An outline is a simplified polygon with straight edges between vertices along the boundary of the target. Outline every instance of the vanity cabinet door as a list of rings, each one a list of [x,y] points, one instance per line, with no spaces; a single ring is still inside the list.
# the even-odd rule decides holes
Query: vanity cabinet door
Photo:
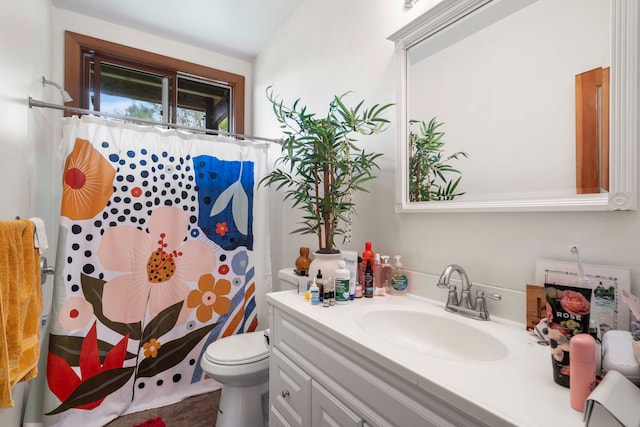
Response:
[[[312,381],[312,394],[311,407],[312,427],[363,427],[363,420],[346,406],[337,398],[315,381]]]
[[[311,377],[299,368],[278,350],[275,346],[270,353],[270,371],[269,388],[270,410],[270,424],[291,427],[310,427]]]

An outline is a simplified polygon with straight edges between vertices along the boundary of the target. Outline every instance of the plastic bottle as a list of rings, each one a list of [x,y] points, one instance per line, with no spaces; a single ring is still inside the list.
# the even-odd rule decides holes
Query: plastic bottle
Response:
[[[335,305],[334,290],[334,283],[333,278],[328,278],[325,282],[323,288],[323,307],[327,307]]]
[[[363,282],[364,280],[364,275],[367,265],[367,261],[371,262],[372,269],[374,265],[375,254],[372,250],[372,243],[370,242],[366,242],[365,245],[365,249],[362,254],[362,266]],[[363,284],[363,292],[364,290],[364,282]]]
[[[381,256],[382,262],[382,281],[385,288],[385,293],[390,294],[392,290],[391,286],[392,268],[391,264],[388,264],[389,256],[383,255]]]
[[[354,293],[354,298],[362,298],[364,291],[364,278],[363,273],[364,271],[362,265],[362,260],[361,256],[358,256],[357,260],[356,281]]]
[[[408,285],[408,280],[404,272],[402,263],[400,261],[401,255],[396,255],[393,257],[395,261],[393,265],[391,281],[392,294],[397,295],[402,295],[406,293]]]
[[[594,338],[588,334],[583,333],[571,337],[569,342],[570,374],[569,378],[570,386],[570,403],[572,408],[583,413],[585,401],[596,385],[596,343]]]
[[[319,301],[322,302],[324,298],[324,281],[321,270],[318,270],[317,275],[315,279],[315,282],[319,289]]]
[[[324,285],[323,296],[323,306],[325,307],[329,307],[330,305],[331,298],[330,291],[330,284],[328,283]]]
[[[364,296],[367,298],[373,298],[374,287],[373,278],[373,273],[372,260],[368,259],[366,265],[364,276],[365,289]]]
[[[374,296],[385,296],[386,290],[383,284],[382,271],[382,266],[380,254],[376,253],[374,260],[373,272],[374,282]]]
[[[346,268],[346,264],[344,260],[339,260],[338,263],[339,268],[335,271],[335,288],[334,292],[335,296],[335,302],[338,304],[345,304],[349,302],[350,298],[349,293],[350,295],[350,271]]]
[[[595,319],[590,319],[589,331],[589,335],[593,337],[596,343],[596,376],[600,376],[602,373],[602,343],[600,337],[600,329],[598,323]]]
[[[317,285],[314,278],[314,280],[309,289],[310,296],[311,302],[314,305],[318,305],[320,301],[319,295],[320,295],[319,287]]]

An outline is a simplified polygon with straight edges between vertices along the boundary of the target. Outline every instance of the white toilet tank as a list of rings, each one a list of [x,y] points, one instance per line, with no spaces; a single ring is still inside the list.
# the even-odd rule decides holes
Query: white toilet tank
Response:
[[[299,276],[294,273],[294,268],[285,268],[278,271],[278,277],[279,289],[273,289],[279,291],[289,290],[293,289],[297,290],[299,282],[302,281],[306,285],[308,277]]]

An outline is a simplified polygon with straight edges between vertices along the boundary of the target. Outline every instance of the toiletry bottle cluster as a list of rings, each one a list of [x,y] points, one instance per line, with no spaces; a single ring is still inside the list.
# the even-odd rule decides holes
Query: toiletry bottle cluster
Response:
[[[388,294],[401,295],[406,293],[408,282],[403,270],[403,266],[400,261],[401,255],[395,255],[393,263],[389,263],[389,256],[377,254],[372,251],[372,242],[366,242],[364,251],[358,261],[358,278],[356,282],[355,298],[363,297],[370,298],[376,296],[384,296]]]
[[[325,276],[320,269],[316,276],[311,279],[305,296],[313,304],[328,307],[338,304],[346,304],[357,298],[371,298],[375,296],[384,296],[388,294],[399,295],[406,294],[408,282],[399,255],[393,256],[393,261],[389,262],[391,257],[372,252],[372,242],[366,242],[364,251],[357,258],[355,277],[347,267],[344,259],[338,261],[338,269],[333,272],[333,276]],[[355,261],[356,253],[352,252]]]

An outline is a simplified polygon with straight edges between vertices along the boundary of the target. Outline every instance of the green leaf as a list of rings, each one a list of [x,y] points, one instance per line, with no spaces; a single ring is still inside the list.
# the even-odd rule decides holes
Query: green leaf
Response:
[[[347,105],[346,100],[349,92],[333,97],[325,115],[321,116],[308,112],[306,107],[297,99],[290,108],[284,107],[281,100],[277,100],[270,86],[267,91],[267,98],[273,105],[277,120],[285,125],[289,136],[282,148],[281,155],[276,161],[276,168],[260,181],[260,185],[275,186],[278,191],[284,191],[284,199],[292,201],[294,207],[310,214],[293,233],[317,234],[320,239],[325,238],[325,226],[329,226],[327,232],[330,237],[345,228],[340,224],[346,220],[345,211],[355,212],[352,204],[344,204],[354,191],[366,191],[361,184],[375,177],[370,171],[379,168],[376,161],[382,154],[366,153],[357,146],[354,135],[370,135],[383,132],[390,121],[381,116],[394,104],[375,104],[367,109],[363,99],[352,108]],[[282,168],[287,168],[293,177],[285,179],[282,174]],[[330,238],[323,242],[324,247],[331,249],[333,243]],[[316,195],[316,188],[320,189],[322,196]]]
[[[180,301],[168,307],[160,312],[157,316],[153,318],[145,328],[142,337],[141,342],[144,343],[148,342],[153,338],[157,339],[173,329],[176,323],[183,305],[184,301]]]
[[[409,171],[409,201],[450,200],[465,193],[457,193],[456,188],[460,183],[462,172],[446,162],[457,160],[462,157],[469,158],[468,153],[460,151],[445,157],[444,150],[445,143],[443,139],[444,133],[437,130],[443,125],[434,117],[428,122],[409,119],[409,127],[419,124],[419,134],[409,129],[408,143]],[[450,173],[458,175],[454,181],[449,177]]]
[[[135,367],[130,367],[126,368],[119,368],[103,371],[88,379],[82,382],[61,405],[44,415],[53,415],[61,413],[67,410],[99,401],[124,386],[135,371]]]
[[[178,339],[164,343],[160,342],[161,346],[158,350],[156,358],[150,357],[146,357],[139,363],[138,370],[136,377],[151,377],[167,370],[182,362],[184,358],[188,355],[204,336],[206,336],[219,323],[214,323],[193,331],[186,335]]]
[[[62,335],[50,334],[49,339],[49,346],[48,351],[62,358],[70,366],[75,367],[79,366],[80,352],[84,338],[85,337]],[[100,359],[100,364],[104,363],[105,358],[114,345],[98,339],[97,343],[98,347],[98,352]],[[124,358],[128,360],[136,357],[134,353],[127,352]]]
[[[130,339],[139,340],[141,335],[141,322],[137,322],[129,324],[111,321],[103,314],[102,301],[103,290],[105,281],[81,273],[81,285],[85,298],[92,306],[97,319],[110,329],[124,336],[128,334]]]

